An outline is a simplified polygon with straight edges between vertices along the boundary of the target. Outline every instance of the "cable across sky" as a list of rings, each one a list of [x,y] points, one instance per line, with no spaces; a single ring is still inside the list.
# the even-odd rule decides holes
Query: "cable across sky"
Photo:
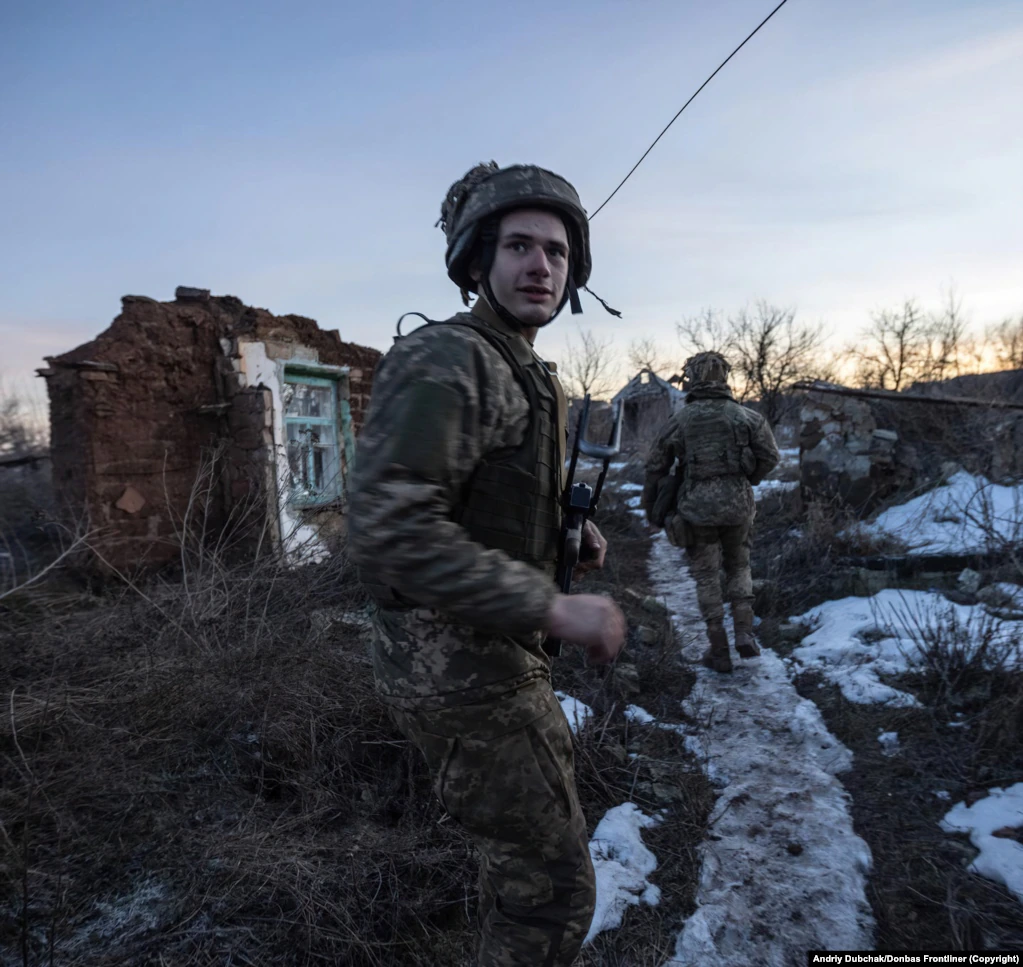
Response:
[[[728,56],[708,77],[685,103],[652,143],[611,194],[589,217],[590,222],[614,196],[625,183],[679,116],[709,83],[735,55],[785,4],[788,0],[782,0]]]

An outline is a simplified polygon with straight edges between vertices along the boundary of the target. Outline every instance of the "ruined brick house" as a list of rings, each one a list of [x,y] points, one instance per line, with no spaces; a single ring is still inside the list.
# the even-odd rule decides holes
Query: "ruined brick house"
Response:
[[[157,567],[179,558],[183,531],[201,529],[203,540],[215,540],[227,530],[239,532],[233,545],[244,553],[275,547],[296,561],[324,556],[344,532],[345,487],[380,351],[342,341],[337,330],[322,331],[312,319],[248,307],[233,296],[211,297],[207,290],[179,288],[173,303],[127,295],[110,327],[90,342],[58,357],[47,357],[46,380],[50,403],[52,473],[58,499],[68,516],[88,523],[99,558],[111,568]]]
[[[662,379],[649,369],[642,369],[612,398],[611,405],[621,402],[622,408],[622,447],[627,450],[641,448],[652,440],[657,431],[684,402],[687,394],[670,381]]]

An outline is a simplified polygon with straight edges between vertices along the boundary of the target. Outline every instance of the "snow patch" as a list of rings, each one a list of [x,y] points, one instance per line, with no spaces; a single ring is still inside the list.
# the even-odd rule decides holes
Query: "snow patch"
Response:
[[[878,741],[881,746],[882,754],[888,757],[897,755],[900,751],[900,747],[897,732],[881,732],[878,736]]]
[[[1015,623],[999,621],[988,616],[982,607],[956,604],[933,592],[886,589],[871,597],[851,597],[827,602],[789,620],[814,628],[792,652],[793,663],[800,668],[817,670],[826,680],[838,686],[847,700],[858,704],[882,704],[894,707],[919,706],[915,697],[883,683],[880,677],[901,675],[924,665],[919,643],[919,628],[939,624],[980,641],[980,630],[986,624],[991,627],[996,640],[1016,651],[1007,659],[1010,666],[1018,664],[1023,658]]]
[[[1018,783],[1006,789],[991,788],[987,797],[969,806],[960,801],[945,816],[939,824],[944,831],[968,833],[971,842],[980,852],[968,869],[1005,886],[1023,903],[1023,844],[1008,836],[1009,832],[1023,830],[1023,783]],[[995,832],[1002,832],[1003,836],[996,836]]]
[[[634,722],[641,724],[650,724],[655,722],[654,716],[639,706],[631,705],[625,709],[624,714],[627,721]]]
[[[582,730],[593,713],[591,708],[585,704],[561,691],[555,691],[555,695],[559,702],[573,733],[577,733]]]
[[[626,802],[607,811],[595,829],[589,848],[596,875],[596,900],[594,916],[584,943],[590,943],[599,932],[620,927],[627,907],[642,904],[653,906],[660,902],[660,889],[648,881],[648,876],[658,867],[656,857],[643,843],[640,830],[660,824],[661,817],[645,815],[634,803]]]
[[[782,493],[791,490],[797,489],[800,485],[800,481],[789,481],[773,479],[767,479],[753,486],[754,498],[759,501],[771,493]]]
[[[965,553],[993,550],[1005,543],[1019,541],[1023,533],[1023,485],[1003,486],[991,483],[986,478],[959,471],[948,479],[945,485],[881,513],[872,524],[862,525],[865,531],[894,536],[902,541],[916,554]]]

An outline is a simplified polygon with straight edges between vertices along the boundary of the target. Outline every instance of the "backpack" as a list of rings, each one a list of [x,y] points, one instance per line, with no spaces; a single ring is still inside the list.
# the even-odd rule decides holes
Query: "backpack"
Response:
[[[745,420],[738,420],[730,413],[728,404],[707,400],[694,404],[692,414],[684,423],[683,437],[685,449],[685,474],[688,480],[694,482],[723,476],[750,475],[755,465],[755,460],[751,448],[751,429]]]

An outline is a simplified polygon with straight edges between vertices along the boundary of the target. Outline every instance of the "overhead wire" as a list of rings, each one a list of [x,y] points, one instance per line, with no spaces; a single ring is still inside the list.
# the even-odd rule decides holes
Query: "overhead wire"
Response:
[[[757,26],[725,59],[701,85],[679,110],[669,122],[611,194],[588,218],[590,222],[617,193],[675,121],[717,74],[742,48],[785,4],[788,0],[782,0]]]

